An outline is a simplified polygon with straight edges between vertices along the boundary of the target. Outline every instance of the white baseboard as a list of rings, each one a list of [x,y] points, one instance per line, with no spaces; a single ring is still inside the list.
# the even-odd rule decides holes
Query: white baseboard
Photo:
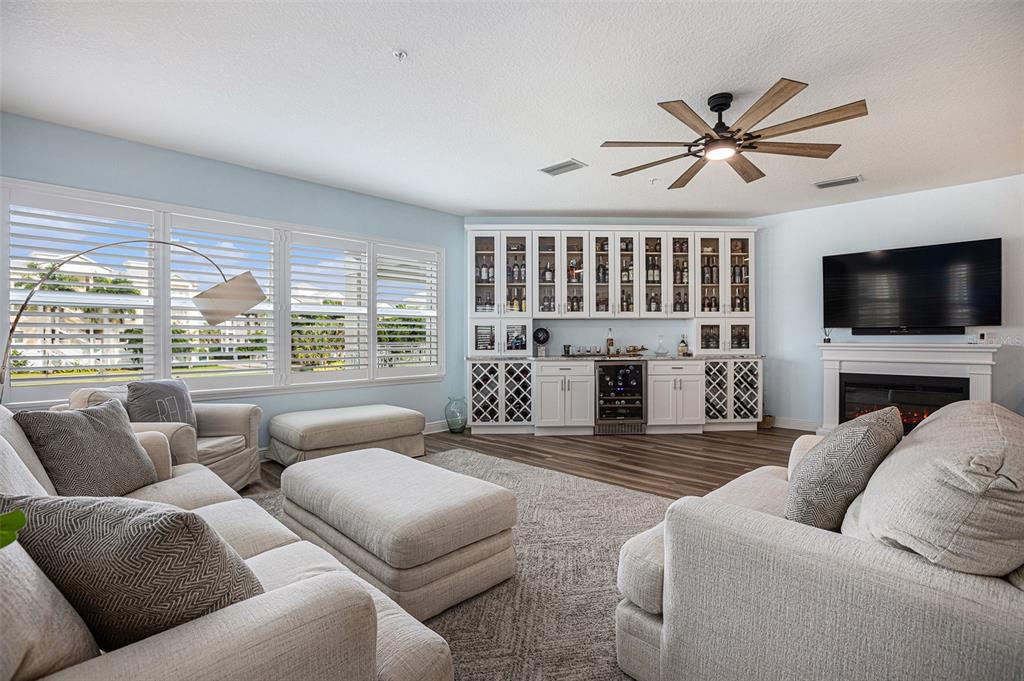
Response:
[[[446,420],[440,420],[438,421],[428,421],[425,425],[424,434],[433,434],[448,431],[448,426]]]
[[[799,430],[803,431],[814,432],[818,429],[820,424],[812,421],[802,419],[785,417],[776,417],[775,422],[775,426],[781,428]]]

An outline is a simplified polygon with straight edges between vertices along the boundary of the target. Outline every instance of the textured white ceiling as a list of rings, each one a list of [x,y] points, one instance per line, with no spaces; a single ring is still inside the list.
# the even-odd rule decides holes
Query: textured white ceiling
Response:
[[[884,2],[609,4],[92,3],[7,1],[2,4],[2,106],[12,112],[300,178],[467,215],[542,214],[746,217],[1009,175],[1024,171],[1024,2]],[[604,139],[693,139],[693,134],[655,104],[680,97],[704,114],[706,96],[725,89],[737,95],[729,122],[783,75],[811,85],[764,122],[765,126],[866,97],[870,116],[780,139],[844,144],[830,160],[750,155],[768,176],[747,186],[723,163],[711,164],[684,190],[664,189],[687,165],[683,160],[620,179],[609,174],[674,152],[598,148]],[[590,167],[552,179],[536,170],[571,156]],[[864,184],[819,191],[811,182],[860,173]],[[395,47],[408,50],[403,64],[390,55]]]

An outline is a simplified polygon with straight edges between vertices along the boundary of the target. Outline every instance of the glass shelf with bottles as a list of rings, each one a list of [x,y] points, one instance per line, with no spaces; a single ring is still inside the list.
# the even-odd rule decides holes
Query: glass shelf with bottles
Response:
[[[535,246],[536,251],[535,260],[536,264],[538,316],[552,316],[557,313],[558,293],[557,273],[558,267],[558,259],[557,244],[559,237],[557,233],[545,233],[536,235]]]
[[[593,254],[594,271],[591,316],[610,316],[614,313],[611,308],[612,292],[612,265],[610,248],[612,235],[606,234],[592,234],[591,243]]]
[[[700,242],[700,309],[702,313],[721,313],[721,308],[720,294],[721,258],[720,246],[722,241],[717,237],[701,237]]]
[[[574,234],[562,233],[562,244],[564,251],[564,268],[565,274],[562,304],[560,310],[565,316],[586,316],[588,312],[588,274],[586,253],[587,233]]]
[[[644,274],[643,278],[644,306],[640,316],[665,316],[663,301],[664,290],[662,273],[664,265],[662,248],[664,240],[662,235],[641,234],[641,240],[644,256]]]
[[[497,252],[495,247],[497,237],[493,235],[475,235],[473,239],[474,295],[474,313],[491,314],[496,313],[495,302],[497,283],[497,270],[495,266]]]
[[[505,297],[503,315],[522,316],[529,316],[533,311],[529,302],[530,278],[528,268],[529,257],[528,246],[530,235],[526,233],[520,234],[510,234],[503,234],[505,273]]]
[[[618,306],[615,312],[617,316],[638,316],[637,297],[644,294],[637,289],[637,251],[641,249],[637,247],[637,236],[633,234],[616,234],[618,262],[619,293]]]
[[[730,265],[728,274],[729,280],[730,312],[735,313],[751,313],[751,289],[750,244],[751,240],[747,237],[729,237],[729,249]]]
[[[690,313],[690,244],[691,238],[687,236],[671,236],[672,278],[671,292],[672,304],[672,313],[677,314]]]

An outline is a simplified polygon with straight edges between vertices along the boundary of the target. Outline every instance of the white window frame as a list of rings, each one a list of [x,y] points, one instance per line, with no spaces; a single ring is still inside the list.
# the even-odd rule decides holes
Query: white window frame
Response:
[[[181,214],[214,221],[249,225],[274,231],[274,371],[269,385],[234,384],[211,387],[186,379],[195,398],[199,400],[345,389],[371,386],[441,382],[446,376],[445,248],[432,245],[376,238],[369,235],[232,214],[167,203],[0,176],[0,195],[3,201],[3,216],[0,225],[0,262],[9,263],[10,207],[13,191],[27,191],[49,195],[57,202],[64,198],[84,200],[155,211],[154,238],[166,240],[170,233],[171,214]],[[344,239],[368,243],[369,248],[368,283],[369,287],[368,314],[369,343],[368,370],[364,376],[356,378],[327,373],[322,380],[295,380],[291,372],[289,251],[292,235],[297,232],[329,239]],[[438,364],[431,367],[418,367],[410,373],[378,372],[376,365],[376,312],[374,248],[379,245],[437,253],[437,310]],[[156,255],[154,297],[157,351],[156,377],[171,377],[170,326],[169,247],[158,247]],[[65,401],[69,393],[79,387],[102,386],[98,381],[83,382],[28,388],[5,388],[5,403],[19,407],[43,407]],[[8,275],[0,289],[0,306],[10,311],[10,284]],[[5,343],[10,322],[0,323],[0,343]]]

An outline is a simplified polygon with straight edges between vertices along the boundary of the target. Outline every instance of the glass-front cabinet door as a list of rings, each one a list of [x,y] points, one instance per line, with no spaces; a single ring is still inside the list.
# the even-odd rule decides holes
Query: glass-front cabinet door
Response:
[[[617,232],[614,237],[613,244],[613,258],[616,264],[617,273],[616,290],[616,299],[613,303],[616,317],[638,317],[640,310],[643,306],[643,294],[638,283],[643,276],[643,257],[642,248],[639,243],[639,237],[637,233],[625,233]]]
[[[589,308],[589,283],[592,276],[592,259],[588,252],[588,232],[562,232],[560,245],[562,278],[560,310],[560,316],[567,318],[584,318],[588,316]]]
[[[530,356],[532,348],[532,324],[530,320],[508,319],[503,319],[500,324],[501,332],[501,338],[499,350],[503,356]]]
[[[532,275],[530,270],[531,234],[527,232],[501,232],[501,250],[503,273],[503,300],[502,317],[529,317],[534,314],[531,283]]]
[[[615,293],[613,283],[617,275],[612,256],[612,244],[615,236],[609,232],[591,232],[589,236],[590,252],[592,256],[592,262],[593,276],[589,279],[591,288],[590,303],[590,314],[591,318],[609,317],[613,315],[613,304],[615,300]]]
[[[754,261],[753,256],[754,240],[751,234],[742,233],[740,234],[729,234],[727,238],[729,259],[729,267],[726,273],[728,298],[726,309],[731,316],[754,317],[754,288],[752,284],[754,278],[753,265]]]
[[[667,280],[665,275],[669,249],[666,236],[662,233],[654,233],[644,232],[639,235],[639,244],[641,245],[643,270],[640,286],[642,290],[642,303],[638,312],[641,317],[666,317],[665,295]]]
[[[721,319],[716,320],[700,320],[697,325],[696,352],[700,354],[721,354],[725,348],[725,322]]]
[[[695,273],[701,283],[697,290],[698,300],[697,317],[720,316],[724,310],[722,299],[722,289],[721,285],[722,277],[724,238],[718,234],[697,234],[699,253],[699,270]]]
[[[691,285],[692,257],[695,251],[693,244],[693,236],[689,234],[672,234],[668,239],[671,256],[671,275],[667,269],[663,274],[663,279],[667,279],[665,304],[671,317],[693,317],[692,285]]]
[[[500,338],[499,333],[500,324],[498,319],[480,319],[472,319],[470,324],[469,355],[473,357],[488,356],[496,356],[500,354],[499,345]]]
[[[533,264],[534,298],[536,306],[533,316],[537,318],[553,318],[558,317],[558,304],[560,296],[558,283],[560,263],[559,252],[560,232],[534,232],[534,253]]]
[[[725,346],[724,350],[732,354],[755,354],[754,322],[751,320],[729,318],[725,324]]]
[[[473,232],[471,239],[470,265],[473,271],[473,287],[471,293],[470,308],[474,315],[494,315],[499,313],[496,304],[500,282],[497,268],[499,261],[497,245],[499,237],[497,232]]]

